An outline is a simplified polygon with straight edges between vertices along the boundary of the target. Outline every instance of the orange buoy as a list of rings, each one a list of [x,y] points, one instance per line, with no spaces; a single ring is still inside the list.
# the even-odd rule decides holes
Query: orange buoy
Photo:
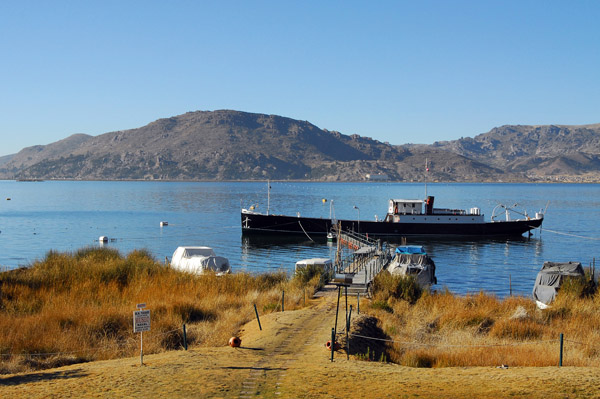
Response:
[[[240,347],[241,343],[241,339],[238,337],[234,337],[236,336],[232,337],[231,337],[229,341],[229,345],[232,347]]]
[[[329,341],[327,341],[325,345],[327,349],[331,351],[332,349],[332,347],[331,340]],[[336,341],[334,344],[334,350],[340,349],[339,348],[339,343]]]

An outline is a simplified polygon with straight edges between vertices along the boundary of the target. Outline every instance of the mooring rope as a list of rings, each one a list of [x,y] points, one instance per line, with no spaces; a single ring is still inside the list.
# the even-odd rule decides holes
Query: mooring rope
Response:
[[[313,242],[315,241],[307,234],[307,233],[303,227],[300,221],[298,221],[299,224],[302,230],[307,237]]]
[[[569,236],[577,238],[592,240],[600,240],[600,238],[596,237],[590,237],[584,236],[568,233],[561,232],[553,230],[547,229],[548,228],[543,228],[543,231],[549,231],[549,232],[561,235]]]

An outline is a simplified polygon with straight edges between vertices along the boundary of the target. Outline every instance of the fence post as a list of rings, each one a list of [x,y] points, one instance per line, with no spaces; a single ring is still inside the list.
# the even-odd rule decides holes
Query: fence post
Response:
[[[334,328],[332,328],[331,339],[331,348],[330,346],[331,352],[331,361],[332,363],[334,358],[335,340],[335,332]]]
[[[563,333],[560,333],[560,352],[559,363],[559,367],[562,367],[563,359],[563,340],[564,336]]]
[[[357,293],[357,314],[360,314],[360,293]]]
[[[350,323],[352,310],[352,305],[350,305],[349,313],[348,314],[346,324],[346,331],[347,351],[347,360],[349,360],[350,345],[349,336]]]
[[[346,323],[348,319],[348,293],[347,286],[344,287],[345,291],[345,313]]]
[[[257,309],[256,304],[254,304],[254,308],[258,323],[259,327],[259,330],[262,331],[262,329],[258,313]]]
[[[284,312],[284,290],[282,290],[282,297],[281,304],[282,312]]]
[[[184,348],[187,352],[188,348],[187,343],[186,326],[184,322],[183,327],[183,340]]]
[[[337,326],[339,309],[339,305],[341,293],[341,286],[338,286],[338,296],[337,301],[336,314],[334,330],[334,339],[337,332]],[[334,342],[332,339],[332,344],[333,346]]]

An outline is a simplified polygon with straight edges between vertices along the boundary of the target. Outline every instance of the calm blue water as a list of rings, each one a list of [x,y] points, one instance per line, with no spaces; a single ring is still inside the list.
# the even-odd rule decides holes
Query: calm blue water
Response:
[[[324,243],[274,241],[241,237],[239,209],[258,203],[258,211],[267,211],[267,183],[93,182],[28,182],[0,181],[0,266],[16,267],[43,258],[48,250],[73,251],[83,247],[97,245],[99,235],[115,239],[108,244],[124,253],[140,248],[150,249],[158,261],[170,256],[178,245],[210,245],[218,255],[228,257],[234,271],[262,272],[280,269],[292,271],[296,260],[312,257],[333,257],[333,248]],[[468,209],[477,205],[488,218],[496,204],[517,204],[532,214],[548,206],[543,232],[536,231],[530,240],[440,241],[423,240],[408,242],[424,246],[437,264],[438,288],[446,286],[453,292],[462,293],[482,290],[504,296],[509,293],[509,277],[512,281],[513,292],[528,295],[543,261],[581,261],[586,267],[600,252],[600,185],[542,184],[428,184],[428,194],[436,197],[436,207]],[[389,198],[423,198],[426,192],[423,184],[399,183],[279,183],[272,184],[270,210],[274,213],[329,217],[331,199],[337,218],[375,219],[375,215],[384,216]],[[168,226],[160,227],[160,221],[168,221]]]

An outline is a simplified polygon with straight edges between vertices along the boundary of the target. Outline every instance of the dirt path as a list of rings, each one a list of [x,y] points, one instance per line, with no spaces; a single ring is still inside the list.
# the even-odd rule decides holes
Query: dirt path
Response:
[[[520,398],[559,398],[600,397],[600,369],[594,368],[465,368],[417,369],[382,363],[347,360],[344,352],[337,352],[333,363],[324,345],[330,337],[335,318],[335,296],[313,300],[310,307],[298,311],[278,313],[261,318],[262,332],[255,320],[246,325],[242,334],[242,347],[238,349],[226,347],[195,349],[145,356],[143,368],[139,366],[139,357],[75,365],[51,370],[0,377],[0,398],[226,398],[380,398],[473,398],[515,397]]]

